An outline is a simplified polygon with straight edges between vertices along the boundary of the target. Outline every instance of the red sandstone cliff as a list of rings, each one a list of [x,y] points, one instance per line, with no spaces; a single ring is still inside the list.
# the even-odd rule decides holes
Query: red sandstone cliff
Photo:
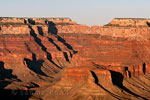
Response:
[[[149,19],[116,19],[112,20],[109,24],[102,26],[95,26],[89,27],[84,25],[80,25],[74,22],[67,18],[0,18],[0,76],[2,76],[1,81],[5,83],[5,84],[0,83],[1,93],[6,93],[3,95],[10,95],[14,98],[18,97],[19,99],[23,97],[28,98],[32,96],[30,99],[57,100],[99,100],[104,99],[108,100],[119,99],[143,99],[145,100],[150,99],[149,94],[150,89],[148,84],[149,84],[150,63],[149,62],[150,55],[149,26]],[[13,95],[12,92],[18,93]]]

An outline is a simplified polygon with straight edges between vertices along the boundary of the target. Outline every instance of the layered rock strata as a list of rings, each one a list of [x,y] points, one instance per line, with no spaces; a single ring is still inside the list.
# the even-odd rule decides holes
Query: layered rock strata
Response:
[[[150,64],[149,60],[150,56],[150,42],[149,19],[125,19],[117,18],[113,20],[108,24],[103,26],[95,26],[89,27],[84,25],[80,25],[68,18],[0,18],[0,71],[1,81],[0,85],[1,93],[4,93],[4,96],[8,94],[10,98],[19,99],[23,97],[27,99],[36,100],[87,100],[132,99],[136,100],[138,99],[142,99],[146,100],[150,99],[149,93],[150,89],[149,83],[150,71]]]

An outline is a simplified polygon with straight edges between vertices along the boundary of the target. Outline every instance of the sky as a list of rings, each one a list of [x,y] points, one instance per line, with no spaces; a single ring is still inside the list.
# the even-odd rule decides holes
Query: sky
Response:
[[[150,0],[1,0],[0,3],[0,17],[68,17],[80,24],[83,24],[91,26],[94,25],[104,25],[108,23],[114,18],[150,18],[150,9],[149,11],[150,4]]]

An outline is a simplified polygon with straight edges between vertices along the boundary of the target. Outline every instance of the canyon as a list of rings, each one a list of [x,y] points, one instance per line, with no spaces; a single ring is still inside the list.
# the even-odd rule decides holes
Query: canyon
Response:
[[[4,17],[0,17],[0,97],[10,100],[80,100],[149,100],[150,98],[150,35],[150,19],[136,18],[115,18],[109,23],[103,26],[88,26],[79,24],[73,21],[69,18],[22,18]]]

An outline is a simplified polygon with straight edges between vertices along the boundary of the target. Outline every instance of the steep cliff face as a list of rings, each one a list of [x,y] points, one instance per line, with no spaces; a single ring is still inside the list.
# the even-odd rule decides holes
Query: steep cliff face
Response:
[[[116,19],[112,20],[109,24],[102,26],[95,26],[89,27],[84,25],[80,25],[74,22],[67,18],[0,18],[0,76],[2,76],[0,86],[0,93],[4,93],[4,95],[11,95],[10,98],[19,99],[23,97],[27,99],[48,100],[52,99],[57,100],[80,100],[123,99],[150,99],[149,95],[149,82],[150,64],[149,60],[150,56],[150,40],[149,19]],[[130,90],[131,87],[135,90]]]

